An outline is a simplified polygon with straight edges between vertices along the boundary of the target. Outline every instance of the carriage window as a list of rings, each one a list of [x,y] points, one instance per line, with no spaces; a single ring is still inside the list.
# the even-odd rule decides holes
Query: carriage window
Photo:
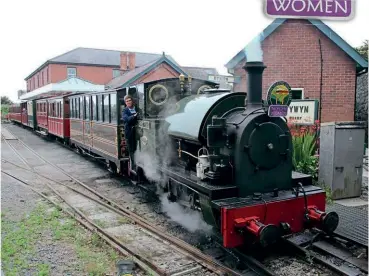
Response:
[[[105,94],[107,95],[104,95],[103,100],[104,98],[103,103],[103,111],[104,115],[103,120],[105,122],[109,122],[109,94]]]
[[[90,120],[90,96],[86,96],[85,99],[85,118],[86,120]]]
[[[75,109],[74,103],[74,99],[70,99],[70,117],[73,118],[74,118],[74,107]]]
[[[98,96],[94,95],[92,97],[91,109],[92,107],[92,120],[98,121],[97,120],[97,114],[96,101],[96,97]]]
[[[61,102],[58,103],[59,109],[59,117],[62,118],[63,117],[62,114],[62,107]]]
[[[76,107],[75,105],[76,111],[76,118],[80,118],[80,105],[79,98],[77,98],[75,99],[76,103]]]
[[[84,108],[85,104],[84,101],[84,97],[80,97],[79,99],[80,107],[80,119],[84,120],[82,119],[84,119],[84,114],[85,106]]]
[[[74,118],[78,118],[79,117],[78,108],[78,101],[76,97],[74,100]]]
[[[117,123],[117,95],[115,94],[110,94],[110,102],[111,118],[111,122],[113,123]]]
[[[103,121],[103,106],[102,101],[103,97],[102,95],[98,95],[97,99],[98,111],[98,119],[99,121]]]

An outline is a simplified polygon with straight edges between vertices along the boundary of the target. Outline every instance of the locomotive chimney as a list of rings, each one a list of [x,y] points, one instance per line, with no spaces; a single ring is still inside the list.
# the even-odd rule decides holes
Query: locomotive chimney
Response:
[[[247,73],[247,102],[246,106],[249,108],[258,108],[262,107],[262,74],[264,70],[266,67],[263,62],[259,61],[253,61],[251,62],[246,62],[245,66],[243,68]]]

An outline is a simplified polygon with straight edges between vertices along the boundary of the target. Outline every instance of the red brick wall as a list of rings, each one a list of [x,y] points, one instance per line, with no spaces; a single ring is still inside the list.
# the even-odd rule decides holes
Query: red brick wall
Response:
[[[34,75],[29,79],[27,81],[27,91],[31,91],[38,88],[46,85],[51,82],[50,81],[49,66],[50,65],[46,66],[41,70]]]
[[[50,64],[45,67],[27,80],[27,91],[31,91],[46,85],[50,83],[54,83],[62,81],[67,78],[67,67],[72,67],[77,68],[77,77],[78,77],[96,84],[105,84],[109,82],[113,77],[113,69],[120,69],[118,68],[108,67],[86,66],[80,66],[60,64]]]
[[[76,71],[77,77],[91,82],[97,84],[105,84],[109,82],[113,77],[113,69],[120,69],[118,68],[108,67],[86,66],[69,65],[61,64],[50,64],[50,74],[52,83],[59,82],[67,78],[67,67],[73,67],[77,69]]]
[[[283,80],[288,82],[292,88],[304,88],[304,98],[308,97],[311,99],[319,99],[320,83],[320,52],[318,39],[320,38],[322,47],[323,63],[322,112],[322,122],[337,121],[354,121],[355,83],[356,75],[355,62],[345,53],[315,27],[305,20],[287,20],[284,24],[279,27],[269,36],[262,42],[263,56],[263,62],[267,67],[264,72],[263,77],[263,98],[265,99],[267,91],[271,84],[276,81]],[[242,67],[245,63],[244,59],[235,68],[235,76],[241,76],[241,82],[234,85],[234,91],[246,91],[246,74]]]
[[[171,78],[175,78],[179,76],[179,73],[174,70],[169,66],[168,65],[163,63],[164,64],[160,64],[158,67],[151,71],[147,74],[143,76],[135,82],[135,84],[139,83],[148,82],[161,79]]]

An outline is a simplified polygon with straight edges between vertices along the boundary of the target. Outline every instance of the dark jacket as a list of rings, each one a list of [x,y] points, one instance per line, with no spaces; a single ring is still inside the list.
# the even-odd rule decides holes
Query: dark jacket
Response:
[[[134,116],[130,111],[128,107],[125,107],[122,113],[123,120],[124,124],[125,132],[125,137],[128,138],[131,136],[133,130],[133,126],[136,124],[137,120],[137,116],[139,116],[140,115]],[[135,108],[137,113],[140,113],[140,111],[136,106]]]

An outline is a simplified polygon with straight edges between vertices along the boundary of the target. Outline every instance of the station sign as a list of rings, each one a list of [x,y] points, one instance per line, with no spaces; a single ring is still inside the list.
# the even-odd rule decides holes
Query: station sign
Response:
[[[314,125],[315,122],[318,118],[318,113],[319,101],[317,100],[313,100],[307,99],[309,100],[292,100],[290,106],[289,104],[287,116],[285,116],[288,122],[288,123],[298,125]]]
[[[278,81],[271,85],[271,86],[268,91],[267,96],[267,102],[269,106],[268,109],[268,116],[271,117],[283,117],[287,116],[288,112],[288,107],[291,102],[292,98],[291,89],[290,85],[287,82],[283,81]]]
[[[340,20],[349,20],[353,18],[354,14],[354,8],[355,0],[264,0],[264,11],[267,16],[275,18],[302,18],[317,19]]]

